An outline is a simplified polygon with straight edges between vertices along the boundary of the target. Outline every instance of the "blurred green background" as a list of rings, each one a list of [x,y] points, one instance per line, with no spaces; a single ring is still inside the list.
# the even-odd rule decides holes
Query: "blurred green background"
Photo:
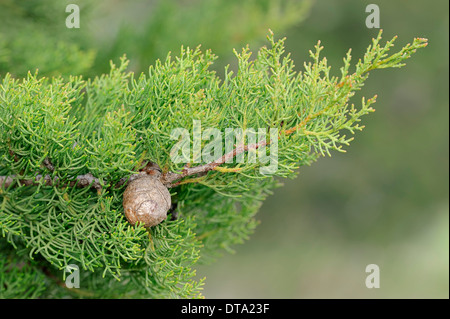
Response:
[[[398,34],[396,47],[400,48],[415,37],[427,37],[430,45],[412,57],[403,69],[383,70],[372,73],[362,92],[352,99],[358,105],[362,96],[371,97],[377,93],[376,112],[362,119],[366,129],[359,133],[345,154],[334,153],[331,158],[322,158],[310,167],[301,167],[298,179],[283,181],[284,185],[265,201],[257,217],[261,223],[249,240],[236,248],[235,254],[224,256],[214,263],[198,267],[198,276],[207,278],[203,294],[208,298],[449,298],[449,292],[449,164],[449,101],[448,97],[449,5],[447,0],[381,1],[334,0],[309,1],[283,0],[194,0],[137,1],[111,0],[97,2],[90,0],[42,0],[38,2],[27,0],[0,0],[0,19],[5,30],[20,30],[21,34],[0,31],[0,76],[8,71],[17,76],[24,76],[27,70],[39,67],[40,75],[73,74],[96,75],[109,70],[109,59],[117,60],[125,52],[131,61],[130,68],[137,72],[145,71],[158,58],[164,59],[169,50],[177,54],[181,44],[211,49],[220,57],[214,66],[220,76],[226,63],[235,68],[232,50],[248,43],[254,52],[264,43],[268,28],[272,29],[278,37],[286,36],[287,51],[292,53],[297,69],[301,70],[304,61],[309,59],[308,52],[320,39],[325,48],[323,54],[337,73],[347,50],[351,47],[354,60],[362,56],[379,29],[368,29],[365,24],[367,4],[374,3],[380,7],[380,21],[385,41]],[[71,2],[81,6],[81,29],[61,28],[61,23],[67,15],[62,9]],[[380,269],[380,289],[368,289],[365,285],[367,264],[377,264]],[[47,54],[34,54],[41,50]]]
[[[384,70],[372,73],[362,93],[368,97],[378,94],[376,112],[363,119],[366,128],[355,139],[345,154],[333,154],[331,158],[323,158],[311,166],[301,168],[299,178],[287,181],[264,203],[258,216],[261,223],[249,241],[236,249],[236,254],[223,257],[218,263],[200,269],[198,273],[207,275],[205,296],[216,298],[449,298],[449,266],[448,139],[449,135],[448,64],[448,1],[358,1],[326,0],[315,2],[306,20],[286,31],[288,51],[292,52],[298,68],[307,57],[307,51],[320,39],[325,48],[323,53],[337,72],[347,49],[351,46],[353,58],[362,56],[371,39],[379,31],[365,28],[365,6],[370,3],[377,3],[380,9],[380,23],[386,40],[398,35],[398,46],[404,45],[415,37],[427,37],[430,45],[407,62],[407,66],[400,70]],[[369,289],[365,287],[366,266],[373,263],[380,267],[380,289]],[[358,104],[360,96],[356,96],[353,101]]]

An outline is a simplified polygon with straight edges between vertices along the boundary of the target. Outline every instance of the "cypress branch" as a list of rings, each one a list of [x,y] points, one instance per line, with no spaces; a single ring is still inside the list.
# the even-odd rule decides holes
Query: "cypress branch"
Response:
[[[179,185],[177,181],[186,177],[194,175],[200,175],[216,169],[222,172],[235,172],[238,170],[219,170],[218,167],[232,159],[238,155],[248,151],[255,150],[259,148],[271,144],[265,140],[257,143],[247,145],[241,144],[231,151],[212,162],[194,167],[185,166],[180,174],[173,172],[164,173],[161,178],[161,182],[168,188],[174,187]],[[87,174],[76,176],[73,181],[69,181],[73,178],[68,178],[69,182],[61,183],[59,178],[56,176],[52,178],[49,174],[45,175],[37,174],[34,179],[18,179],[18,186],[36,186],[42,184],[46,186],[69,187],[92,187],[100,191],[105,183],[88,172]],[[122,177],[119,182],[114,185],[114,188],[118,188],[144,174],[153,174],[153,170],[161,170],[154,162],[149,162],[138,174],[134,174],[129,177]],[[17,175],[10,176],[0,176],[0,186],[7,188],[13,185]],[[43,165],[52,172],[56,169],[47,157],[43,162]]]
[[[326,59],[320,56],[322,49],[320,43],[310,53],[311,59],[301,72],[295,72],[292,60],[284,52],[284,39],[276,40],[271,32],[268,37],[269,46],[260,49],[255,59],[250,59],[251,53],[247,47],[237,54],[238,66],[236,74],[226,68],[223,81],[209,68],[216,58],[211,52],[183,48],[175,59],[170,56],[150,67],[148,74],[137,76],[126,71],[128,62],[124,56],[118,66],[112,63],[110,73],[85,81],[79,77],[63,78],[42,78],[30,73],[22,81],[5,74],[0,87],[0,244],[11,248],[0,259],[5,260],[12,254],[18,262],[29,260],[23,270],[27,279],[35,273],[46,277],[42,265],[56,272],[72,262],[80,266],[87,293],[98,291],[104,296],[198,297],[202,281],[194,280],[194,267],[199,261],[214,258],[246,239],[256,226],[255,215],[264,199],[278,183],[274,177],[293,177],[298,167],[310,164],[318,158],[334,151],[343,152],[353,138],[346,135],[363,129],[361,118],[371,112],[375,98],[363,99],[359,107],[349,103],[350,98],[361,88],[371,71],[388,67],[398,67],[418,49],[427,45],[426,40],[418,38],[395,53],[388,55],[395,39],[381,45],[381,32],[357,64],[353,73],[349,72],[351,59],[350,50],[346,55],[339,76],[332,76]],[[278,128],[278,169],[271,177],[260,173],[261,164],[248,161],[237,163],[233,159],[270,145],[276,140],[257,142],[238,142],[215,159],[206,163],[199,162],[190,157],[187,163],[175,163],[169,155],[174,143],[170,133],[177,127],[193,133],[193,122],[201,118],[202,126],[222,130],[226,128]],[[140,225],[132,226],[125,220],[122,205],[123,186],[129,181],[144,174],[153,174],[157,171],[166,187],[178,187],[171,192],[179,218],[170,219],[148,230]],[[64,296],[67,292],[58,284],[51,284],[47,295]],[[42,282],[36,296],[45,292]],[[202,140],[201,147],[205,146],[210,141]]]
[[[219,158],[212,162],[197,166],[193,167],[186,165],[185,166],[180,174],[172,172],[164,173],[161,179],[162,183],[168,187],[172,187],[180,185],[178,183],[173,183],[188,176],[205,174],[209,171],[213,170],[217,170],[221,172],[237,172],[239,169],[229,170],[218,170],[219,166],[228,162],[238,155],[248,151],[255,150],[261,147],[265,146],[270,143],[266,141],[262,141],[257,143],[247,145],[241,144],[234,149],[230,152],[225,154]]]
[[[17,186],[35,186],[39,185],[63,187],[76,187],[80,188],[85,187],[92,187],[98,190],[102,189],[103,182],[89,173],[77,176],[74,180],[65,183],[61,183],[59,178],[57,176],[53,177],[49,174],[45,175],[37,174],[34,179],[18,179],[17,182],[18,182]],[[10,176],[0,176],[0,185],[7,188],[14,184],[17,176],[15,174]]]

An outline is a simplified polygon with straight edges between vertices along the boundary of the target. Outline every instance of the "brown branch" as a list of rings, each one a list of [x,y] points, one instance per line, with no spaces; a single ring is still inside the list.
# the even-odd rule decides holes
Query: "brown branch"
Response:
[[[260,141],[262,142],[247,145],[241,144],[232,151],[224,155],[213,162],[193,167],[190,167],[190,163],[186,164],[181,173],[169,172],[162,174],[160,180],[168,188],[174,187],[185,183],[178,181],[185,177],[197,174],[200,176],[205,174],[209,171],[213,170],[228,171],[238,171],[235,169],[219,169],[219,166],[225,163],[241,153],[251,150],[255,150],[268,145],[272,142]],[[309,114],[301,123],[289,129],[280,132],[278,139],[281,137],[281,133],[285,135],[289,135],[302,128],[311,120],[323,114],[325,110],[321,110],[313,114]],[[281,127],[284,123],[283,121]]]
[[[98,192],[102,190],[103,181],[89,173],[77,176],[74,179],[64,183],[56,176],[52,178],[48,173],[47,175],[37,174],[33,179],[16,179],[17,175],[5,176],[0,176],[0,188],[7,188],[14,184],[17,180],[17,186],[36,186],[42,184],[46,186],[71,187],[77,187],[81,188],[86,187],[94,187]],[[122,178],[114,185],[111,187],[119,188],[123,185],[143,175],[147,175],[160,174],[160,169],[156,163],[148,162],[144,168],[140,169],[140,172],[127,177]],[[43,165],[48,169],[53,172],[55,171],[55,167],[47,157],[43,162]]]
[[[54,172],[55,168],[54,165],[53,165],[48,157],[46,157],[43,162],[43,164],[49,171]]]
[[[247,145],[241,144],[234,149],[230,152],[210,163],[205,164],[193,167],[190,167],[187,163],[181,173],[169,172],[162,174],[160,180],[165,186],[169,188],[177,186],[182,183],[179,182],[173,183],[185,177],[197,174],[205,174],[210,171],[216,169],[220,165],[224,164],[232,159],[238,155],[244,152],[251,150],[255,150],[259,148],[268,145],[269,143],[264,140],[257,143],[249,144]]]
[[[102,190],[102,184],[101,180],[95,177],[91,173],[87,173],[87,174],[76,176],[76,179],[65,183],[60,183],[60,179],[57,177],[52,177],[48,174],[44,176],[40,174],[36,175],[35,179],[16,179],[17,175],[5,176],[0,176],[0,186],[7,188],[14,184],[15,181],[17,180],[19,186],[25,185],[26,186],[36,186],[42,184],[46,186],[61,186],[78,187],[80,188],[89,186],[94,188],[98,190]]]
[[[303,120],[297,125],[289,129],[283,131],[283,134],[288,135],[289,135],[297,131],[306,126],[309,122],[311,120],[321,115],[325,112],[326,109],[325,109],[312,114],[308,114],[304,120]]]
[[[257,143],[245,145],[241,144],[231,151],[212,162],[194,167],[190,167],[190,163],[186,164],[181,173],[169,172],[162,174],[158,165],[149,161],[144,168],[140,169],[139,173],[133,174],[131,176],[122,178],[112,187],[119,188],[123,185],[143,175],[161,174],[160,181],[168,188],[175,187],[181,184],[180,180],[188,176],[196,175],[201,176],[212,170],[216,170],[225,171],[226,169],[219,170],[219,166],[228,162],[238,155],[245,152],[269,145],[271,143],[264,140]],[[46,175],[38,174],[34,179],[16,179],[16,175],[6,176],[0,176],[0,187],[8,188],[17,180],[19,185],[34,186],[38,185],[42,183],[47,186],[76,187],[80,188],[89,186],[101,191],[103,183],[100,179],[95,177],[90,173],[76,176],[74,180],[62,184],[57,176],[52,178],[49,174]],[[47,157],[42,164],[52,172],[56,169]],[[238,171],[236,168],[229,171]]]
[[[56,176],[52,178],[49,174],[45,175],[37,174],[34,179],[18,179],[18,185],[32,186],[36,186],[42,183],[46,186],[68,186],[73,187],[75,186],[80,188],[90,186],[94,188],[99,192],[102,188],[102,184],[100,180],[92,175],[90,172],[86,174],[77,176],[74,180],[68,182],[60,185],[60,179]],[[0,176],[0,187],[7,188],[13,184],[16,179],[17,175],[12,175],[10,176]],[[43,166],[53,173],[55,171],[55,167],[47,156],[42,163]],[[17,162],[19,160],[16,154],[10,150],[10,155],[15,157],[13,159]]]

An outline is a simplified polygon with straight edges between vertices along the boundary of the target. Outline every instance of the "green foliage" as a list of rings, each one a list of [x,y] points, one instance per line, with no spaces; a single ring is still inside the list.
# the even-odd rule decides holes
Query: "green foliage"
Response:
[[[46,284],[47,280],[45,274],[34,264],[32,265],[28,259],[22,256],[18,256],[12,246],[8,244],[3,240],[0,240],[0,298],[35,298],[40,297],[46,288]]]
[[[65,6],[71,2],[47,0],[34,1],[20,0],[1,0],[0,5],[0,19],[1,23],[0,36],[0,74],[11,73],[19,77],[26,76],[27,72],[31,70],[39,69],[41,75],[61,75],[65,76],[83,74],[93,66],[96,51],[89,47],[89,38],[84,31],[75,31],[64,26],[66,17]],[[88,1],[84,0],[80,7],[82,16],[88,15]],[[45,52],[45,54],[35,54],[38,52]]]
[[[370,71],[390,67],[399,67],[417,49],[426,46],[426,39],[416,39],[396,53],[387,55],[395,39],[380,46],[381,31],[351,74],[350,51],[346,56],[339,76],[332,76],[326,58],[320,58],[321,47],[319,43],[310,53],[312,61],[304,64],[304,71],[296,73],[290,56],[284,54],[284,39],[276,41],[271,33],[268,38],[269,46],[261,48],[253,61],[248,47],[236,54],[239,68],[235,74],[226,67],[223,81],[209,68],[216,58],[209,50],[183,48],[177,57],[168,56],[164,62],[159,61],[138,78],[126,70],[128,61],[123,57],[119,66],[112,64],[110,73],[90,80],[74,77],[65,80],[59,77],[43,78],[30,74],[22,80],[17,80],[6,74],[0,87],[0,175],[15,176],[15,187],[0,188],[2,247],[14,246],[16,254],[9,250],[3,254],[12,261],[1,264],[7,288],[6,296],[19,295],[25,286],[32,286],[35,282],[23,280],[17,290],[9,277],[19,271],[22,277],[37,280],[46,274],[45,291],[41,283],[28,297],[61,297],[68,294],[80,297],[199,297],[202,281],[196,281],[194,267],[198,260],[213,260],[224,250],[231,250],[233,245],[246,239],[256,225],[254,216],[264,199],[277,184],[275,176],[294,177],[296,167],[310,164],[320,156],[342,150],[353,139],[345,135],[362,129],[360,118],[371,111],[375,99],[363,100],[360,108],[347,104],[355,91],[361,88]],[[123,215],[122,196],[125,187],[112,188],[122,177],[130,176],[145,159],[158,163],[164,172],[181,170],[185,164],[172,162],[170,153],[175,141],[169,136],[174,128],[187,128],[192,135],[193,120],[201,120],[203,127],[223,128],[279,128],[278,169],[274,176],[260,175],[260,163],[230,163],[199,177],[188,177],[170,191],[180,216],[179,220],[168,220],[148,231],[141,226],[130,226]],[[34,178],[37,173],[48,174],[62,182],[72,181],[77,175],[90,173],[102,180],[102,190],[70,187],[46,186],[43,182],[37,186],[20,186],[20,179]],[[80,264],[82,289],[66,289],[61,281],[61,270],[70,263]],[[43,163],[47,157],[56,168],[50,171]],[[11,265],[20,262],[27,266],[12,271]]]

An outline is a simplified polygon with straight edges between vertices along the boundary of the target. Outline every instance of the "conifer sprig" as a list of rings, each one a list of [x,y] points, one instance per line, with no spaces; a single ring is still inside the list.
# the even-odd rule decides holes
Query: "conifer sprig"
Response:
[[[60,78],[41,78],[31,73],[24,79],[18,80],[7,74],[0,85],[0,228],[2,237],[0,245],[11,248],[2,252],[2,260],[7,257],[17,263],[25,262],[23,276],[41,278],[49,275],[41,270],[46,269],[56,277],[67,264],[76,263],[82,270],[82,281],[86,291],[102,297],[199,297],[202,281],[194,281],[196,263],[216,256],[247,238],[256,225],[254,217],[264,199],[277,184],[273,176],[294,177],[296,168],[311,163],[320,156],[329,155],[334,150],[342,152],[353,138],[346,136],[362,129],[361,117],[371,112],[375,98],[363,99],[359,108],[348,101],[361,88],[372,70],[400,66],[419,48],[426,46],[427,40],[418,38],[398,52],[388,55],[396,38],[381,46],[381,31],[351,73],[351,51],[346,56],[339,76],[331,74],[326,58],[321,58],[322,47],[319,43],[310,53],[312,61],[304,64],[304,71],[296,72],[290,56],[284,52],[284,39],[276,40],[271,32],[268,37],[269,46],[261,48],[253,61],[248,47],[237,53],[238,69],[236,74],[226,68],[222,81],[210,67],[216,58],[211,52],[182,48],[180,55],[174,58],[170,54],[164,62],[158,60],[147,74],[137,77],[126,71],[128,62],[124,56],[119,66],[112,64],[110,73],[88,81],[75,76],[67,80]],[[141,226],[130,226],[123,215],[122,197],[126,182],[135,175],[148,173],[150,161],[157,164],[165,177],[180,217],[175,220],[170,219],[148,230]],[[236,144],[233,149],[207,163],[197,163],[191,155],[187,163],[175,163],[170,156],[175,141],[170,134],[176,128],[184,128],[192,135],[197,120],[205,127],[221,129],[278,128],[279,135],[261,142]],[[278,144],[277,171],[271,176],[260,174],[261,162],[230,163],[226,160],[269,146],[276,140]],[[62,296],[68,292],[59,285],[44,282],[30,296]],[[0,262],[0,272],[5,283],[18,271],[7,271],[8,265]],[[202,148],[210,141],[202,140]]]

